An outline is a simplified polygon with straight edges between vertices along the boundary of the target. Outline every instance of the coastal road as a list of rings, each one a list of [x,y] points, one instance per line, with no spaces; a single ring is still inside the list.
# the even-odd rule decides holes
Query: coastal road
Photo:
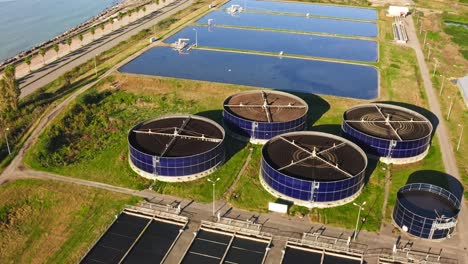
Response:
[[[57,78],[61,75],[75,67],[91,59],[95,56],[115,46],[125,40],[136,34],[142,30],[149,28],[160,21],[173,15],[177,12],[192,5],[192,1],[186,0],[177,0],[154,12],[108,34],[82,47],[35,71],[25,76],[19,80],[21,91],[21,99],[49,83]]]

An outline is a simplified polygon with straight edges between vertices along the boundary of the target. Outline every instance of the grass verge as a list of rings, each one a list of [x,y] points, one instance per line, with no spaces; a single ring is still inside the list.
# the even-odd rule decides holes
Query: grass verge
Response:
[[[51,181],[33,180],[18,180],[0,186],[0,263],[42,263],[46,262],[59,263],[76,263],[113,220],[115,215],[127,204],[135,204],[138,199],[126,195],[70,184]]]

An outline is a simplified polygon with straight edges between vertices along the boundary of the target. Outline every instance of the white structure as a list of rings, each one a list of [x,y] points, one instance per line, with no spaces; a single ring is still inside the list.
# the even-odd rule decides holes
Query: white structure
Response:
[[[179,38],[176,42],[172,43],[171,46],[174,50],[176,50],[180,51],[184,49],[188,46],[190,39],[186,38]]]
[[[239,5],[231,5],[230,7],[226,9],[227,12],[232,15],[235,14],[239,13],[243,11],[243,8]]]
[[[408,15],[410,11],[409,8],[410,7],[400,6],[389,6],[387,13],[387,16],[394,17],[398,16],[400,17],[404,17]]]
[[[460,89],[465,102],[465,104],[468,108],[468,75],[466,76],[457,80],[457,84],[459,88]]]
[[[269,202],[268,210],[274,212],[276,212],[286,214],[288,210],[288,206],[284,204]]]

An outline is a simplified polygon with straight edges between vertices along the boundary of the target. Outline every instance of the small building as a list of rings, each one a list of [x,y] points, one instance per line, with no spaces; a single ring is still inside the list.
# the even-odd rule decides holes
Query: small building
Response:
[[[388,10],[387,11],[387,16],[394,17],[406,17],[409,13],[410,12],[409,7],[401,6],[389,6]]]
[[[460,78],[457,80],[457,84],[459,88],[464,99],[465,104],[468,108],[468,74],[467,76]]]

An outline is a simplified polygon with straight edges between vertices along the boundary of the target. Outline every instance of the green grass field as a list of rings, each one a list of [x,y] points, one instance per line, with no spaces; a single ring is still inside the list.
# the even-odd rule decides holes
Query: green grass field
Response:
[[[82,256],[113,220],[115,215],[127,204],[134,204],[139,200],[129,196],[82,186],[50,181],[34,180],[18,180],[0,186],[0,263],[77,263]]]

